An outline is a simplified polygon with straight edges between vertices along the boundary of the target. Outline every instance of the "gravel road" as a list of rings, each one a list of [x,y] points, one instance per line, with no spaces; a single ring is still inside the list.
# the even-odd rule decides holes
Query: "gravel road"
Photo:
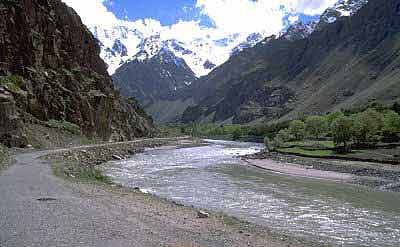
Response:
[[[154,246],[174,246],[178,247],[191,246],[264,246],[310,246],[300,240],[294,239],[281,235],[272,234],[267,230],[245,224],[229,223],[220,216],[212,215],[206,219],[198,219],[196,209],[181,206],[123,188],[73,182],[54,176],[50,164],[37,158],[55,151],[42,151],[15,155],[15,164],[0,174],[0,247],[38,246],[42,247],[49,246],[125,246],[149,247]]]

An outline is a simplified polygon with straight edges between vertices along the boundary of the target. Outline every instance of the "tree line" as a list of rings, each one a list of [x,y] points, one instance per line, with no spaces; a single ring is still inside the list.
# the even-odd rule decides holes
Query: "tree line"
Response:
[[[390,108],[375,103],[363,110],[358,112],[354,111],[340,111],[322,115],[309,116],[299,120],[294,120],[290,122],[288,127],[279,130],[271,141],[267,136],[265,139],[266,144],[271,148],[281,147],[285,142],[294,141],[301,141],[306,139],[317,140],[325,140],[329,139],[333,140],[336,150],[342,152],[350,152],[353,146],[359,147],[370,148],[375,146],[381,142],[395,142],[399,141],[400,125],[400,104],[396,103]]]

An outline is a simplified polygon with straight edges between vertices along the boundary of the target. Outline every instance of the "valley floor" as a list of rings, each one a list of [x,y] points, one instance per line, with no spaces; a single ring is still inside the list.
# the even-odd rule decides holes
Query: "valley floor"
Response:
[[[131,190],[113,185],[78,181],[73,181],[53,175],[52,162],[40,160],[43,155],[53,154],[58,150],[16,154],[14,158],[16,163],[0,174],[0,232],[0,246],[138,246],[142,247],[157,246],[214,246],[314,246],[318,245],[279,234],[273,233],[266,229],[217,214],[212,214],[207,218],[202,219],[198,218],[196,209],[182,206]],[[111,144],[64,149],[60,151],[84,150],[101,147],[109,153]]]

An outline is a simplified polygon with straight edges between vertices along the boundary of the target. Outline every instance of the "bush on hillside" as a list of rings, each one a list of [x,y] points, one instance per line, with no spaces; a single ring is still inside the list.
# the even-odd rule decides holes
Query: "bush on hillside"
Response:
[[[81,134],[80,127],[77,125],[64,120],[56,120],[52,119],[47,122],[47,123],[50,128],[54,128],[70,132],[72,134],[78,135]]]

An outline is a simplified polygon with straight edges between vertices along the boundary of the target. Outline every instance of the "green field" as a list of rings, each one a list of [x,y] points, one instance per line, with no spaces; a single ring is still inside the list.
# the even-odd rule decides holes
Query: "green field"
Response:
[[[279,152],[291,154],[294,154],[312,156],[319,157],[330,156],[334,156],[335,154],[335,152],[331,150],[310,150],[304,149],[300,147],[296,147],[292,148],[281,148],[276,150]]]

